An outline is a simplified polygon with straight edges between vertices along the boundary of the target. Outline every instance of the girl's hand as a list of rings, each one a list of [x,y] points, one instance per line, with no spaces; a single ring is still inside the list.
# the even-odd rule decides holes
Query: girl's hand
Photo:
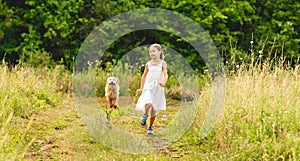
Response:
[[[166,86],[165,85],[165,84],[166,83],[162,82],[158,84],[162,87]]]
[[[136,95],[137,95],[141,94],[142,90],[143,89],[139,89],[136,91]]]

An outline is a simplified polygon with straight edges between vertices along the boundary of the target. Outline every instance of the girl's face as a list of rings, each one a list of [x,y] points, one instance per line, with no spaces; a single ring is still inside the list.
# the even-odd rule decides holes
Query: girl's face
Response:
[[[150,47],[149,52],[150,58],[153,59],[158,59],[161,53],[161,51],[160,51],[155,47],[151,46],[153,47]]]

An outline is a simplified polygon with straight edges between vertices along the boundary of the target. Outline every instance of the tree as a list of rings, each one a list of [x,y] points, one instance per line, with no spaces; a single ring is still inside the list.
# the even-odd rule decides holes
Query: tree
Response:
[[[17,0],[5,0],[0,2],[0,57],[14,64],[20,61],[26,62],[32,65],[37,65],[42,58],[46,57],[52,60],[45,60],[58,63],[61,61],[70,69],[72,69],[74,60],[81,45],[88,34],[98,25],[114,16],[131,10],[143,8],[159,8],[171,10],[184,15],[190,18],[201,25],[205,30],[209,32],[219,50],[226,60],[234,57],[238,57],[246,58],[250,55],[257,57],[262,55],[262,59],[267,59],[283,55],[295,65],[300,54],[299,39],[300,27],[299,28],[300,3],[296,0],[283,0],[271,1],[267,0],[257,1],[256,0],[246,1],[226,0],[222,2],[218,0],[191,0],[179,1],[171,0],[153,1],[143,0],[139,1],[127,0],[118,0],[114,1],[106,0],[70,0],[66,1],[52,0],[47,1],[43,0],[38,1],[32,0],[19,1]],[[160,43],[176,50],[181,54],[190,62],[197,62],[201,61],[192,47],[174,34],[157,31],[143,31],[135,32],[124,36],[110,46],[109,52],[113,53],[114,58],[119,58],[124,52],[129,51],[139,45],[156,42]],[[232,46],[235,44],[239,54],[232,53]],[[195,65],[196,68],[202,68],[203,64]],[[250,44],[251,40],[255,44]]]

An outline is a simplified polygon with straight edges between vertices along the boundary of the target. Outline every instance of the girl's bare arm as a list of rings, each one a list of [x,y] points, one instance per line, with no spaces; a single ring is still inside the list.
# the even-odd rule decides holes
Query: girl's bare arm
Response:
[[[163,71],[164,78],[163,82],[159,83],[161,87],[164,87],[168,79],[167,68],[165,62],[162,67],[162,71]]]
[[[140,90],[139,88],[136,92],[136,94],[140,94],[144,87],[145,80],[148,72],[148,64],[146,64],[144,72],[142,76],[141,81]]]

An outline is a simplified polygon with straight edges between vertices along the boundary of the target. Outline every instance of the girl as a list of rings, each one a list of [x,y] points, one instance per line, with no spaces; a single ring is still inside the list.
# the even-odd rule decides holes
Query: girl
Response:
[[[164,58],[163,52],[161,46],[158,44],[152,44],[149,49],[149,53],[151,60],[146,63],[145,69],[141,79],[141,84],[140,88],[136,92],[136,94],[142,93],[137,102],[135,109],[143,111],[144,113],[140,121],[140,125],[145,125],[148,117],[149,109],[151,115],[150,119],[150,123],[147,129],[148,134],[152,134],[152,128],[156,115],[156,111],[161,110],[166,110],[166,101],[164,91],[164,87],[166,83],[168,78],[167,71],[167,63],[163,60]]]

